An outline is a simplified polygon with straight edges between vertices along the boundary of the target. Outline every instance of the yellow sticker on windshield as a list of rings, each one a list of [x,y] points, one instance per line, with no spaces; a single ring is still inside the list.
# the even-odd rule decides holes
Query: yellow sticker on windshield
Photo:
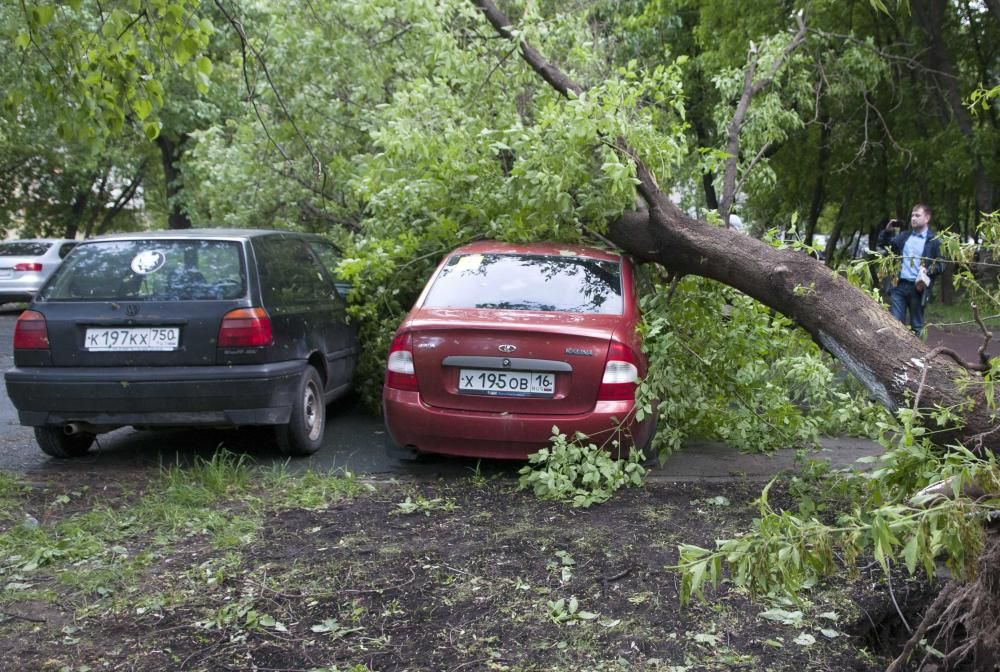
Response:
[[[470,270],[478,270],[482,263],[483,255],[481,254],[469,254],[471,255],[466,255],[459,258],[455,266],[455,270],[461,271]]]

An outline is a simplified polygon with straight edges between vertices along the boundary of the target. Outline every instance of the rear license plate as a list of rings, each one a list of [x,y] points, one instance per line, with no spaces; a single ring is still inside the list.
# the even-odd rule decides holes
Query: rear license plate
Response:
[[[85,336],[85,349],[89,351],[168,351],[177,350],[179,343],[179,327],[133,327],[131,328],[87,328]]]
[[[555,373],[504,371],[494,370],[460,369],[458,388],[460,392],[473,392],[501,396],[550,396],[554,395]]]

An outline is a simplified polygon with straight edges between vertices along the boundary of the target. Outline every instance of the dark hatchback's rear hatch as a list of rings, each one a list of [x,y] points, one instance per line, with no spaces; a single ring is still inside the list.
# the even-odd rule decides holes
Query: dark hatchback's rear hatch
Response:
[[[149,239],[100,241],[80,244],[42,291],[32,307],[45,317],[53,366],[197,366],[217,364],[217,338],[223,315],[233,309],[247,305],[247,279],[243,245],[238,241]]]
[[[620,262],[565,255],[502,254],[458,254],[447,261],[408,325],[412,340],[414,366],[422,401],[432,406],[462,410],[541,414],[580,414],[593,409],[600,388],[611,336],[621,322],[623,309]]]

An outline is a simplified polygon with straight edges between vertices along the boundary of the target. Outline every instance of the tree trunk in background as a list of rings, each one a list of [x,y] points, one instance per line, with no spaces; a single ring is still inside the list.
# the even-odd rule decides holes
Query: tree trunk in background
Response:
[[[934,434],[942,446],[953,440],[968,440],[973,448],[1000,449],[1000,432],[992,432],[995,427],[982,385],[961,385],[961,381],[979,376],[942,357],[930,358],[930,349],[875,301],[819,261],[795,251],[776,248],[731,229],[717,227],[684,215],[658,185],[654,175],[628,144],[621,137],[614,142],[616,149],[634,163],[638,182],[636,190],[649,209],[628,213],[610,225],[608,239],[641,261],[657,262],[671,272],[701,276],[723,282],[794,320],[843,364],[867,389],[871,395],[891,410],[914,404],[913,397],[918,396],[921,409],[964,407],[964,427]],[[510,22],[490,0],[472,0],[500,35],[518,44],[522,58],[541,77],[564,96],[578,95],[584,90],[528,44],[513,36]]]
[[[710,211],[719,209],[719,199],[714,184],[715,175],[710,172],[703,172],[701,177],[705,200],[706,208]],[[691,121],[700,147],[708,147],[710,142],[708,134],[697,116]]]
[[[846,216],[849,211],[853,199],[854,187],[853,182],[848,188],[843,197],[824,251],[825,262],[827,266],[832,267],[836,256],[837,244],[840,238]],[[852,250],[848,249],[846,253],[851,254]]]
[[[962,93],[959,89],[959,82],[942,32],[945,12],[948,0],[913,0],[911,4],[914,16],[928,39],[927,59],[930,70],[941,74],[928,74],[942,94],[942,104],[947,113],[946,118],[950,117],[954,120],[969,146],[970,155],[976,158],[974,168],[976,207],[980,212],[992,212],[992,185],[984,168],[982,157],[975,151],[976,145],[972,120],[963,103]]]
[[[820,116],[821,131],[817,161],[817,176],[813,192],[813,196],[808,214],[805,233],[805,244],[811,245],[816,226],[825,200],[825,176],[830,153],[829,141],[831,133],[828,116],[824,113]]]
[[[78,233],[80,223],[86,210],[90,195],[90,184],[87,184],[86,190],[82,190],[77,193],[71,205],[70,219],[66,224],[63,233],[63,238],[75,239]]]
[[[953,263],[948,262],[944,264],[944,270],[938,280],[937,284],[939,289],[938,296],[939,300],[945,305],[953,305],[956,301],[956,293],[954,285],[954,278],[955,268]]]
[[[989,10],[994,20],[1000,23],[1000,0],[985,0],[985,3]]]
[[[168,229],[185,229],[193,227],[191,221],[181,209],[179,199],[183,186],[183,179],[178,166],[183,149],[183,145],[187,138],[186,134],[178,140],[169,139],[166,133],[162,133],[155,139],[160,152],[164,175],[169,212],[168,219]]]

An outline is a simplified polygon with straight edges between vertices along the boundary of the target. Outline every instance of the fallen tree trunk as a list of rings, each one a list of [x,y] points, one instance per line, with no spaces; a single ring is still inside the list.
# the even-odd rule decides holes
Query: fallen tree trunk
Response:
[[[707,277],[729,285],[794,320],[861,381],[873,397],[892,410],[919,402],[919,408],[950,407],[964,418],[964,426],[934,434],[938,444],[961,439],[975,450],[1000,449],[1000,428],[988,406],[982,375],[944,357],[939,348],[933,351],[874,300],[819,261],[797,251],[780,250],[731,229],[720,228],[685,215],[658,185],[653,174],[624,139],[617,139],[614,146],[633,161],[639,183],[637,191],[649,209],[628,213],[612,224],[607,238],[637,259],[660,264],[672,272]],[[518,44],[523,59],[551,86],[566,96],[579,94],[583,89],[522,40]],[[500,35],[515,41],[510,22],[490,0],[472,0]]]

